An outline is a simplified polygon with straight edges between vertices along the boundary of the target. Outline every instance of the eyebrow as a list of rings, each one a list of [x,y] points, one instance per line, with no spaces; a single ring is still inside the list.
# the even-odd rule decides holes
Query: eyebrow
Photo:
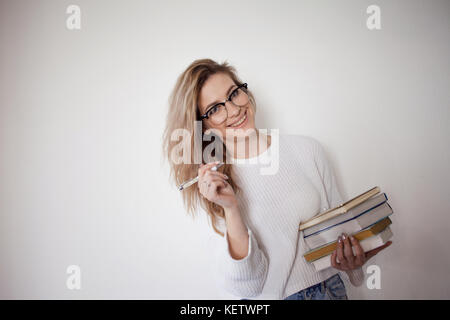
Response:
[[[221,101],[215,101],[211,103],[206,107],[205,111],[206,109],[205,114],[209,109],[210,107],[220,102]],[[229,95],[232,88],[236,86],[236,84],[233,84],[228,90],[226,95],[228,96]]]

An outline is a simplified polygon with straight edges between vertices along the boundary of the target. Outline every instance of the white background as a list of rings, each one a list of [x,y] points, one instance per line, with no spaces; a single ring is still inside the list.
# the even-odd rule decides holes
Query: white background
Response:
[[[450,110],[449,78],[450,34],[450,1],[152,1],[11,1],[0,3],[0,298],[13,299],[189,299],[217,299],[230,297],[215,288],[211,249],[207,240],[211,231],[204,217],[194,220],[186,216],[179,192],[168,181],[168,166],[162,161],[161,138],[167,107],[167,99],[178,75],[195,59],[206,58],[230,62],[255,94],[258,105],[256,125],[260,128],[279,128],[281,133],[310,135],[321,141],[335,170],[342,196],[347,199],[378,185],[386,193],[393,208],[393,245],[368,262],[381,266],[381,290],[348,287],[350,297],[367,299],[450,298],[449,214]],[[66,29],[66,7],[75,3],[81,7],[81,30]],[[66,268],[72,264],[81,266],[82,290],[68,290]],[[366,8],[375,3],[381,8],[381,30],[368,30]]]

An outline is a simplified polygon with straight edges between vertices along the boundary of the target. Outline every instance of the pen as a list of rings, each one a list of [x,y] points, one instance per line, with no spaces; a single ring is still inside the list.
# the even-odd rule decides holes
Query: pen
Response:
[[[183,183],[179,186],[179,191],[181,191],[187,188],[197,182],[198,182],[199,177],[198,176],[194,178],[187,181]],[[219,164],[211,168],[212,171],[215,171],[225,163],[219,163]]]

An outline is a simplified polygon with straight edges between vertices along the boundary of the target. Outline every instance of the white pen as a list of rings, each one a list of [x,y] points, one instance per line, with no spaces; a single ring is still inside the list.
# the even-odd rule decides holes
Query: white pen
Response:
[[[198,176],[194,178],[187,181],[183,183],[179,186],[179,191],[181,191],[187,188],[197,182],[198,182],[199,177]],[[212,171],[215,171],[225,163],[219,163],[219,164],[211,168]]]

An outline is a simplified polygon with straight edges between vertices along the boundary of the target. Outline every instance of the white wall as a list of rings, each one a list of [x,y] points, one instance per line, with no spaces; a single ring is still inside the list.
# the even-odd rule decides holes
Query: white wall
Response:
[[[0,2],[0,298],[15,299],[145,298],[150,299],[217,299],[231,296],[219,293],[214,284],[210,248],[207,241],[210,231],[205,219],[193,220],[185,215],[179,192],[168,184],[168,166],[161,161],[160,146],[168,95],[178,75],[192,60],[208,57],[233,64],[255,94],[258,104],[257,125],[261,128],[279,128],[280,132],[314,136],[323,144],[335,169],[343,197],[348,198],[377,185],[386,193],[393,208],[393,245],[371,261],[382,267],[381,290],[349,289],[351,298],[450,298],[450,260],[448,246],[450,205],[448,187],[450,172],[449,16],[450,1],[256,1],[9,1]],[[66,8],[71,3],[81,7],[81,30],[69,31],[66,27]],[[82,290],[68,290],[66,268],[71,264],[80,265],[82,274]],[[381,7],[381,30],[367,30],[366,9],[372,3]]]

